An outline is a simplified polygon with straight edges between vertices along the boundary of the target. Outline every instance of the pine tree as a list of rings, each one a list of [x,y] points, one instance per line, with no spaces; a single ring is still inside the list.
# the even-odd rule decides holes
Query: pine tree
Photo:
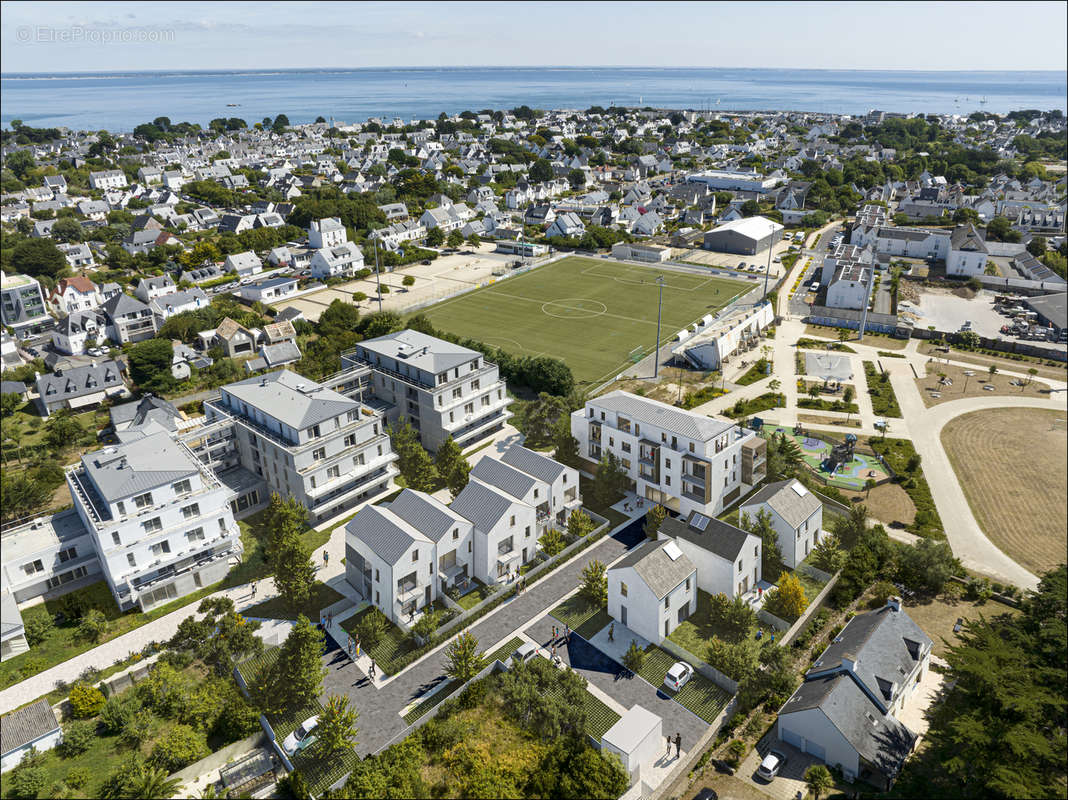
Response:
[[[273,574],[275,585],[288,608],[292,611],[298,611],[309,601],[315,581],[315,568],[311,560],[310,550],[297,535],[289,534],[278,544],[275,553]]]
[[[666,509],[660,504],[654,504],[648,511],[646,515],[646,520],[644,528],[644,532],[648,539],[655,541],[657,537],[660,526],[667,515]]]
[[[577,539],[581,538],[593,531],[596,526],[592,519],[584,512],[580,509],[574,511],[568,519],[567,527],[569,535]]]
[[[322,680],[326,673],[321,661],[324,644],[324,634],[301,613],[284,642],[276,659],[257,684],[255,691],[262,709],[268,711],[293,711],[314,705],[322,691]]]
[[[604,605],[607,601],[607,588],[606,569],[604,564],[597,560],[592,560],[582,570],[583,583],[581,593],[592,605],[599,607]]]
[[[447,481],[453,470],[459,462],[463,460],[463,457],[461,449],[450,435],[440,445],[434,459],[436,468],[440,476]]]
[[[461,681],[469,680],[479,673],[484,665],[484,660],[478,652],[478,639],[469,631],[463,631],[446,649],[446,656],[448,660],[446,667],[446,674],[455,679]]]
[[[446,483],[451,495],[454,500],[468,483],[471,469],[470,465],[465,459],[456,464],[447,479]]]
[[[349,697],[334,695],[329,698],[323,712],[319,716],[319,721],[315,732],[316,740],[313,745],[315,755],[320,759],[324,759],[347,750],[352,750],[357,744],[357,729],[356,725],[359,715],[355,708],[350,708]]]

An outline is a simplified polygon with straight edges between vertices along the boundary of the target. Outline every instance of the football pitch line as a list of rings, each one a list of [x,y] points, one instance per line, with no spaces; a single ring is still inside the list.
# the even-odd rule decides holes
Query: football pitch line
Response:
[[[589,275],[606,280],[613,280],[624,284],[657,286],[656,280],[646,280],[629,277],[627,273],[606,275],[597,271],[601,264],[596,264],[579,271],[584,275]],[[687,286],[678,286],[666,281],[663,286],[678,291],[695,292],[712,282],[713,278],[709,276],[700,279],[699,283],[691,287]]]
[[[497,291],[491,290],[487,294],[534,303],[543,306],[549,304],[579,311],[587,311],[587,309],[582,309],[564,305],[558,301],[544,300],[513,295]],[[605,311],[591,316],[590,318],[602,316],[629,322],[656,325],[655,321],[630,317]]]

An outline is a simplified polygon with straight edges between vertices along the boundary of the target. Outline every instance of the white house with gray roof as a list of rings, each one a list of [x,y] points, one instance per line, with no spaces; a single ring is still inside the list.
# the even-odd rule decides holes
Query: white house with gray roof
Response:
[[[823,507],[815,495],[794,478],[766,485],[748,499],[739,509],[741,518],[756,519],[759,512],[764,511],[769,515],[771,525],[776,533],[784,564],[792,570],[808,556],[820,539],[822,529]]]
[[[52,373],[39,376],[36,382],[36,403],[42,416],[47,417],[57,409],[77,409],[97,405],[109,399],[128,396],[129,391],[124,381],[122,365],[113,359],[67,369],[57,369]]]
[[[387,412],[390,423],[407,420],[419,434],[424,447],[434,452],[449,435],[462,447],[467,447],[499,430],[512,415],[508,408],[510,401],[496,364],[489,362],[477,351],[409,329],[362,342],[342,356],[342,366],[367,365],[373,370],[373,390],[376,398],[390,405]]]
[[[217,399],[205,400],[204,409],[209,421],[227,418],[237,423],[237,442],[242,464],[265,480],[270,491],[295,498],[308,509],[310,520],[317,523],[339,514],[357,504],[392,489],[396,456],[393,452],[381,413],[336,391],[285,369],[223,386]]]
[[[611,567],[607,572],[608,613],[615,620],[649,642],[659,643],[696,610],[697,600],[697,568],[674,541],[666,540],[645,542]],[[622,638],[626,633],[617,633]]]
[[[534,558],[537,550],[537,516],[535,507],[492,485],[473,478],[449,506],[452,510],[472,522],[474,530],[472,569],[474,577],[487,584],[503,582],[521,566]]]
[[[779,711],[776,732],[780,739],[832,766],[838,766],[848,781],[863,780],[883,790],[888,789],[915,744],[917,736],[897,719],[929,668],[932,641],[901,607],[900,599],[892,596],[883,608],[853,617],[813,664],[801,685]]]
[[[725,594],[728,598],[741,597],[756,599],[758,586],[763,577],[761,569],[762,545],[760,537],[722,521],[695,511],[685,518],[665,518],[658,532],[660,539],[672,539],[697,569],[698,588],[710,594]]]
[[[161,428],[149,428],[146,435],[132,435],[126,443],[84,455],[79,463],[67,469],[67,481],[76,512],[91,535],[107,582],[122,610],[136,606],[145,611],[218,581],[228,572],[230,557],[239,557],[243,547],[230,505],[231,491],[186,446]]]
[[[38,753],[43,753],[57,746],[63,740],[63,732],[51,706],[46,698],[42,698],[37,701],[0,718],[0,772],[5,772],[16,767],[31,749]]]
[[[609,452],[619,459],[630,480],[632,490],[650,502],[658,503],[685,517],[693,510],[714,518],[724,507],[759,483],[766,473],[766,443],[753,432],[728,421],[716,419],[622,391],[614,391],[587,401],[585,407],[571,414],[571,432],[578,441],[580,455],[596,464]]]

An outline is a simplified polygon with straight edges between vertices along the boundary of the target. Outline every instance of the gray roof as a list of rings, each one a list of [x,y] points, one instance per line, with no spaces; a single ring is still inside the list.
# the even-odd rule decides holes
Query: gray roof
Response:
[[[300,360],[302,356],[300,349],[295,341],[284,341],[274,344],[266,345],[261,348],[261,353],[264,360],[268,367],[274,367],[294,362]]]
[[[167,400],[149,394],[140,399],[114,406],[110,410],[109,415],[112,426],[129,424],[130,427],[136,427],[144,424],[150,420],[158,421],[162,426],[171,430],[176,430],[175,421],[182,418],[181,412]]]
[[[2,717],[0,724],[0,751],[5,755],[60,728],[53,711],[47,700],[43,699]]]
[[[793,484],[801,485],[796,479],[791,479],[768,484],[744,503],[743,508],[765,503],[771,508],[791,526],[796,529],[821,507],[821,503],[814,494],[806,489],[803,496],[794,491]]]
[[[963,250],[965,249],[982,253],[988,252],[984,242],[973,224],[969,223],[968,224],[959,226],[953,230],[950,240],[951,249],[956,250]]]
[[[257,408],[291,428],[301,430],[361,407],[359,403],[288,370],[282,370],[227,385],[223,389],[235,398]]]
[[[430,495],[406,488],[388,505],[388,509],[433,541],[437,542],[459,525],[469,525],[469,521]]]
[[[160,432],[127,443],[117,447],[109,448],[84,455],[81,460],[89,476],[105,501],[113,502],[178,481],[198,473],[198,465],[191,454],[176,442],[165,432]]]
[[[464,364],[480,356],[478,352],[414,330],[407,329],[359,343],[360,346],[374,353],[400,360],[418,369],[437,374]]]
[[[110,388],[124,386],[120,362],[108,360],[92,364],[76,367],[41,376],[36,383],[36,388],[42,402],[50,405],[57,402],[103,391]]]
[[[490,456],[486,456],[481,459],[471,471],[470,476],[499,489],[519,500],[523,500],[537,482],[535,478]]]
[[[395,564],[414,542],[431,542],[421,532],[396,514],[386,505],[372,505],[365,507],[346,524],[346,531],[365,543],[372,552],[386,563]]]
[[[1062,329],[1068,326],[1068,305],[1066,305],[1066,292],[1052,294],[1026,298],[1025,302],[1028,306],[1058,327]]]
[[[23,395],[27,390],[26,384],[20,381],[13,381],[5,380],[0,382],[0,394],[10,394],[8,393]]]
[[[470,481],[450,505],[451,510],[473,523],[475,528],[482,531],[489,531],[500,521],[516,501],[499,490],[476,481]]]
[[[509,465],[542,481],[551,485],[568,467],[549,457],[519,445],[512,445],[501,455],[500,460]]]
[[[695,572],[695,567],[684,554],[673,560],[664,552],[664,548],[673,542],[669,540],[646,541],[612,566],[611,571],[632,567],[655,595],[658,599],[662,599]]]
[[[915,736],[891,715],[885,714],[866,696],[849,676],[843,672],[805,681],[780,710],[780,719],[792,712],[819,708],[864,760],[889,777],[896,774],[901,764],[911,751]]]
[[[622,414],[632,420],[660,427],[696,441],[708,441],[734,427],[733,423],[704,416],[696,413],[675,408],[664,403],[635,395],[621,390],[616,390],[590,401],[596,407]]]
[[[704,530],[700,530],[680,519],[669,517],[662,522],[659,530],[662,534],[694,544],[709,552],[733,563],[738,558],[750,537],[755,535],[715,518],[708,517],[708,523]]]
[[[141,301],[126,294],[121,293],[114,295],[102,304],[102,308],[108,316],[112,318],[149,311],[149,307]]]
[[[814,663],[809,675],[822,673],[842,667],[844,657],[855,663],[855,675],[873,695],[888,704],[892,698],[886,696],[890,684],[901,684],[912,673],[921,651],[930,648],[932,641],[916,624],[906,612],[885,607],[854,617]]]

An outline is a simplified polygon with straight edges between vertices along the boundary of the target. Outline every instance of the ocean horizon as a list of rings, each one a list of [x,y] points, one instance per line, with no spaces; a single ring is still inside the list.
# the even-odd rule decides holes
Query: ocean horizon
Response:
[[[802,111],[858,115],[874,109],[895,112],[968,114],[978,110],[1000,113],[1022,109],[1065,110],[1068,81],[1063,71],[1005,71],[769,69],[646,67],[479,67],[404,67],[230,70],[209,69],[77,72],[12,72],[0,74],[0,123],[7,128],[15,118],[28,125],[122,132],[160,116],[206,125],[213,118],[238,116],[250,124],[284,112],[294,124],[313,121],[319,116],[341,123],[363,122],[369,118],[425,119],[467,110],[506,109],[524,104],[541,109],[585,109],[592,105],[650,106],[660,108],[730,111]]]

